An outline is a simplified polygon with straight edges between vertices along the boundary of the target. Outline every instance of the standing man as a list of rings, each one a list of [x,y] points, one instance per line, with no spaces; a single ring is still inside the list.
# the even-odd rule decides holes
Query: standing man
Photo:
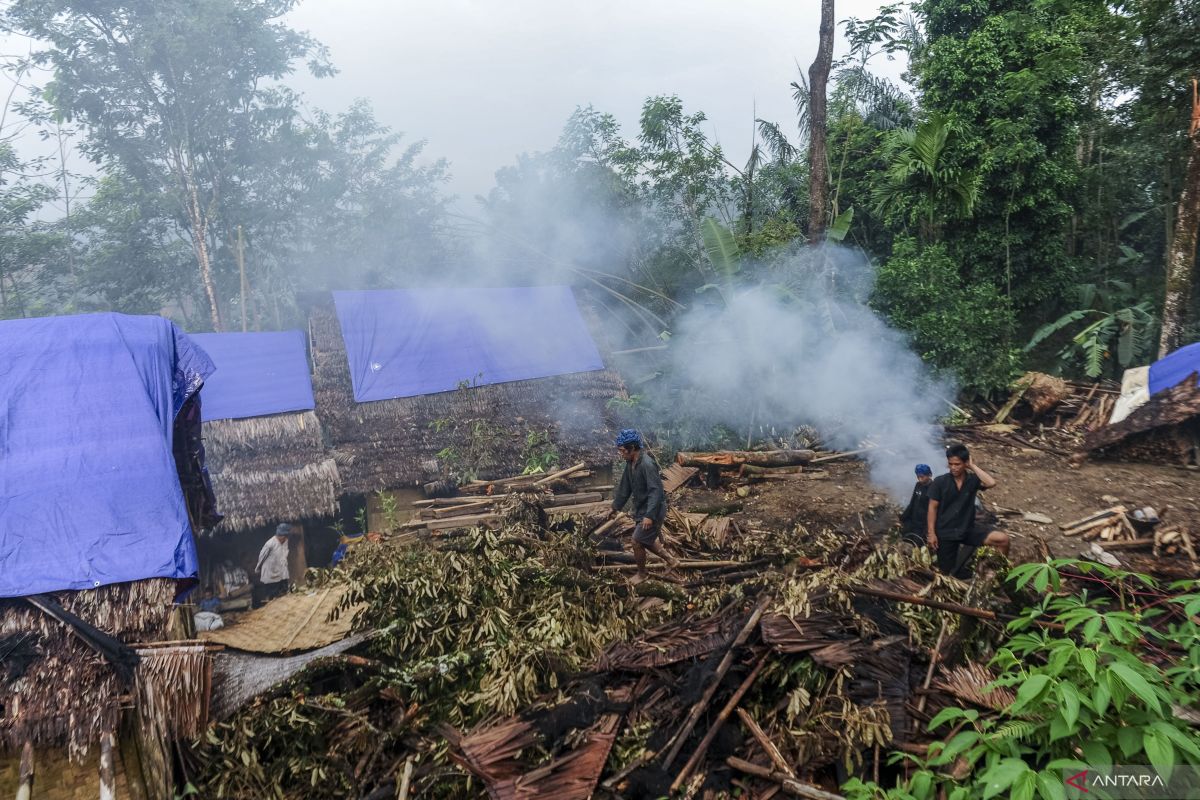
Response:
[[[288,523],[281,523],[277,527],[274,535],[261,548],[254,572],[259,578],[252,594],[252,605],[256,607],[269,600],[284,594],[288,591],[289,581],[288,561],[289,549],[288,540],[292,526]]]
[[[977,548],[982,545],[992,546],[1007,556],[1010,542],[1008,535],[995,531],[990,531],[974,522],[977,492],[995,487],[996,480],[971,459],[969,449],[960,443],[947,448],[947,461],[949,472],[933,480],[928,490],[929,504],[927,516],[927,545],[937,554],[938,566],[943,573],[964,579],[970,576],[970,562]]]
[[[633,513],[636,523],[633,535],[633,550],[638,570],[632,582],[639,583],[646,579],[646,550],[650,551],[673,567],[678,565],[677,559],[665,553],[657,542],[667,510],[665,493],[658,465],[650,455],[643,452],[643,444],[640,434],[634,429],[621,430],[615,442],[618,452],[627,464],[615,491],[610,518],[622,509],[632,497]]]
[[[925,543],[925,532],[927,525],[929,498],[928,489],[933,480],[931,467],[926,464],[917,464],[915,468],[916,483],[908,505],[900,515],[902,541],[909,543],[919,548]]]

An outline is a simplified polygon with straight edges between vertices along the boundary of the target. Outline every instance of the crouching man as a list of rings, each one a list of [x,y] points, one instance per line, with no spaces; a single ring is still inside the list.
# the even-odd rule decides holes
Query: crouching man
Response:
[[[640,582],[646,579],[646,550],[652,552],[673,567],[678,565],[678,560],[664,552],[658,541],[661,528],[667,512],[666,498],[658,465],[650,455],[644,452],[641,436],[635,429],[621,430],[615,442],[618,452],[626,462],[626,467],[615,490],[610,518],[622,509],[632,498],[633,516],[637,520],[633,535],[633,550],[638,570],[633,582]]]
[[[1006,534],[988,530],[975,522],[977,493],[996,486],[996,480],[971,459],[969,449],[959,443],[947,448],[947,461],[949,472],[934,479],[928,489],[929,502],[926,541],[930,549],[936,552],[939,569],[944,573],[963,579],[969,578],[971,561],[979,546],[986,545],[994,547],[1006,556],[1009,552],[1010,540]]]
[[[909,503],[900,516],[902,541],[919,548],[925,543],[925,533],[927,525],[929,498],[927,493],[933,480],[931,468],[925,464],[917,464],[915,468],[916,483]]]

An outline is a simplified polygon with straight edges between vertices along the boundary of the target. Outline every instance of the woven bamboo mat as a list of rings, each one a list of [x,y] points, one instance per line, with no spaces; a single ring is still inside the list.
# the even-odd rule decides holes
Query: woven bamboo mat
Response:
[[[345,591],[343,587],[330,587],[310,592],[290,593],[269,602],[264,606],[248,613],[221,629],[199,633],[200,638],[243,651],[263,653],[280,653],[311,650],[344,639],[350,632],[356,608],[345,611],[336,619],[330,620],[330,614],[339,604]]]

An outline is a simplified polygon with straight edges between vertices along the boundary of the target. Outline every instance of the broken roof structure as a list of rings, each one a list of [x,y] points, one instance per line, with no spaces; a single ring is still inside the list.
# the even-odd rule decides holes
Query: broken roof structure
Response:
[[[1121,416],[1114,415],[1115,421],[1089,434],[1084,441],[1085,451],[1111,450],[1125,457],[1187,464],[1200,458],[1200,342],[1179,349],[1149,366],[1145,379],[1145,388],[1140,390],[1140,383],[1127,381],[1123,391]]]
[[[329,516],[336,513],[341,481],[336,464],[326,451],[322,430],[316,415],[304,334],[299,331],[199,334],[193,337],[211,356],[218,369],[204,389],[203,428],[213,486],[224,515],[223,529],[239,532],[283,521]]]
[[[422,289],[336,293],[312,307],[309,323],[317,411],[330,436],[346,491],[358,494],[421,484],[454,472],[485,478],[522,472],[532,441],[556,451],[560,463],[606,464],[611,462],[609,400],[626,397],[620,377],[606,368],[569,286],[509,289]]]

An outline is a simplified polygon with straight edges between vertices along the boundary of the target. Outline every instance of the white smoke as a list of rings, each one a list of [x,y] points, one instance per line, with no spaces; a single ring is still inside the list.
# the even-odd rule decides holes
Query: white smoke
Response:
[[[752,430],[754,422],[807,424],[816,428],[827,445],[845,450],[874,445],[865,456],[870,463],[872,480],[898,501],[906,500],[914,480],[913,469],[917,462],[938,467],[942,459],[935,419],[947,409],[945,398],[953,396],[953,388],[936,378],[911,349],[903,335],[886,324],[867,304],[874,270],[861,253],[830,244],[818,250],[794,250],[753,287],[726,289],[723,303],[694,308],[677,321],[671,347],[671,373],[690,407],[685,412],[736,431]]]

